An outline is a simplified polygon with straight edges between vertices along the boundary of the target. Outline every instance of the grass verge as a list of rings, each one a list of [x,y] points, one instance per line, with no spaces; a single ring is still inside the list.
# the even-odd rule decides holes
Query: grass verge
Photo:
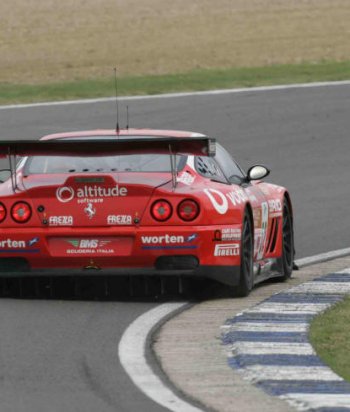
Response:
[[[312,344],[320,358],[334,371],[345,379],[350,381],[350,330],[349,326],[350,318],[350,296],[343,301],[321,315],[315,318],[311,325],[309,337]]]
[[[170,92],[195,91],[241,87],[252,87],[256,86],[329,81],[346,80],[350,78],[350,61],[344,62],[331,62],[309,63],[294,65],[277,65],[265,67],[197,70],[181,74],[123,77],[118,78],[118,89],[120,95],[149,95]],[[111,69],[111,79],[95,79],[37,85],[20,85],[4,83],[0,83],[0,104],[25,103],[103,97],[114,95],[114,81]]]

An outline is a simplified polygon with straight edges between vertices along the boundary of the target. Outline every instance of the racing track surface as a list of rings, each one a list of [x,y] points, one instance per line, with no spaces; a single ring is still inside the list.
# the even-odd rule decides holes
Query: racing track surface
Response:
[[[128,102],[131,127],[173,128],[203,132],[218,138],[240,162],[244,168],[257,162],[269,165],[272,170],[270,181],[287,186],[291,193],[295,208],[297,258],[348,246],[350,223],[348,216],[348,158],[350,151],[350,118],[349,114],[350,86],[329,87],[252,92],[233,94],[149,99]],[[0,407],[2,412],[79,411],[89,412],[102,411],[165,411],[136,390],[122,369],[117,358],[118,341],[126,327],[141,314],[156,306],[157,302],[122,301],[106,302],[46,301],[1,299],[0,306],[2,315],[0,349],[1,368]],[[53,132],[97,128],[113,128],[115,124],[115,104],[111,103],[87,104],[0,110],[1,139],[34,138]],[[125,124],[123,117],[123,101],[120,100],[121,125]]]

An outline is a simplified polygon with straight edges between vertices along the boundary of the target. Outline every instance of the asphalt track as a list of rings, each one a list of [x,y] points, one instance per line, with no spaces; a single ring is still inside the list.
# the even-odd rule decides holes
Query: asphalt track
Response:
[[[296,242],[298,258],[337,249],[347,246],[350,222],[348,218],[349,181],[348,170],[350,118],[349,114],[350,86],[342,85],[308,89],[296,89],[265,91],[249,91],[239,94],[177,97],[166,99],[148,99],[129,102],[130,126],[135,127],[172,128],[202,132],[218,138],[245,168],[255,163],[268,164],[272,170],[270,181],[288,186],[294,203],[296,219]],[[2,338],[0,342],[1,378],[0,401],[1,411],[116,411],[164,411],[135,388],[120,366],[117,356],[118,341],[126,327],[141,314],[156,306],[157,302],[111,302],[23,301],[4,299],[0,302],[2,315],[0,330]],[[116,123],[115,103],[96,103],[80,105],[0,110],[1,139],[34,138],[53,132],[99,128],[114,128]],[[121,125],[125,124],[124,107],[120,102]]]

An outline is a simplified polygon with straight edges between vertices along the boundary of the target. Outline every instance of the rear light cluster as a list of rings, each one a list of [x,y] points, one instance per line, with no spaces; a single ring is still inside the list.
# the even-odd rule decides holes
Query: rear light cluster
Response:
[[[180,219],[187,222],[193,221],[199,214],[200,210],[198,203],[191,199],[185,199],[178,204],[177,210],[177,214]],[[171,204],[166,200],[162,199],[154,202],[151,207],[151,214],[154,219],[160,222],[167,221],[173,214],[173,208]]]
[[[191,221],[195,219],[198,216],[199,212],[199,208],[198,204],[194,201],[190,199],[184,199],[179,205],[177,209],[178,214],[181,219],[185,221]]]
[[[1,203],[0,204],[0,222],[3,222],[5,220],[7,213],[5,206]]]
[[[173,211],[173,209],[171,205],[168,201],[164,200],[159,200],[155,202],[154,202],[151,208],[151,213],[154,219],[158,221],[164,221],[168,220],[171,216]]]
[[[11,208],[10,214],[13,220],[18,223],[24,223],[28,222],[32,215],[32,210],[29,204],[25,202],[19,201],[14,204]],[[7,215],[7,211],[5,206],[3,205],[5,204],[0,203],[0,223],[4,221]]]

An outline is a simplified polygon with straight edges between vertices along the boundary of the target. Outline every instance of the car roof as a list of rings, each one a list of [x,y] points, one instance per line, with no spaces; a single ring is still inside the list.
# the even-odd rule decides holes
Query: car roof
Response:
[[[99,137],[103,138],[114,137],[120,137],[120,136],[132,138],[132,137],[139,138],[143,136],[148,137],[152,136],[156,138],[159,137],[185,138],[192,137],[206,137],[204,134],[187,131],[162,130],[156,129],[121,129],[117,132],[116,130],[100,129],[95,130],[81,131],[63,133],[59,133],[47,135],[41,138],[41,140],[61,139],[72,138],[76,139],[90,137]]]

